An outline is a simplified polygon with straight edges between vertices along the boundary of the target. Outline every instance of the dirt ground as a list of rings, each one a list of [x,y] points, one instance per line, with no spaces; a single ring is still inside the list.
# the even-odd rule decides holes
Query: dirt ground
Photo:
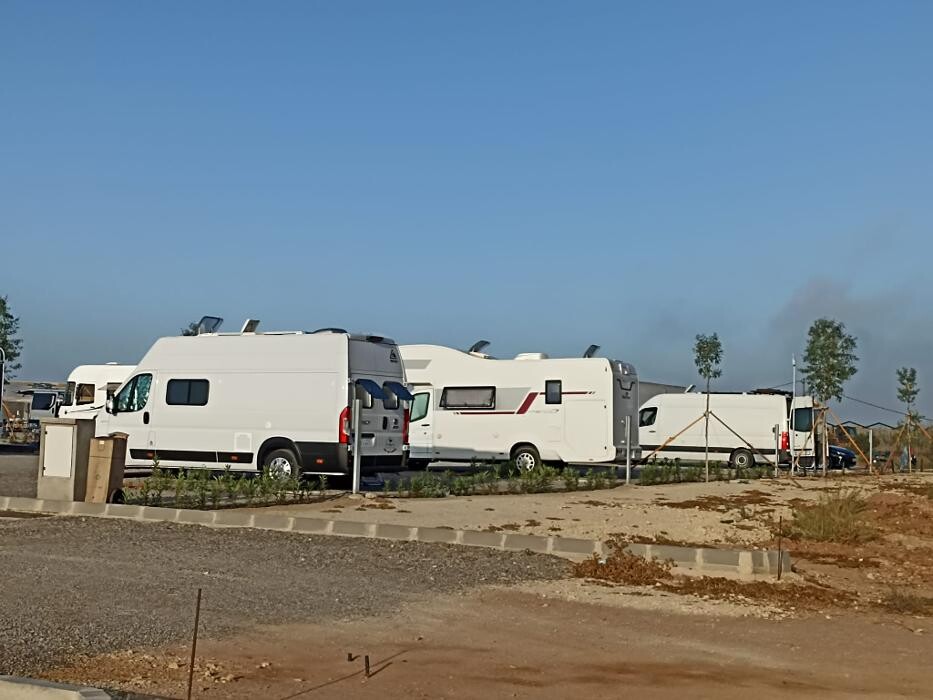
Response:
[[[438,597],[408,606],[398,614],[351,622],[258,628],[247,635],[201,642],[194,697],[215,698],[531,698],[547,700],[569,698],[787,697],[838,698],[929,697],[933,670],[927,662],[933,653],[933,636],[897,618],[840,612],[787,619],[755,616],[737,605],[724,614],[718,605],[687,611],[674,599],[656,598],[651,592],[626,587],[609,589],[577,580],[529,584],[519,589],[484,589],[462,597]],[[103,656],[49,671],[47,677],[107,685],[157,696],[184,697],[188,649],[178,646],[159,650],[137,650]],[[363,674],[363,655],[370,656],[371,677]]]

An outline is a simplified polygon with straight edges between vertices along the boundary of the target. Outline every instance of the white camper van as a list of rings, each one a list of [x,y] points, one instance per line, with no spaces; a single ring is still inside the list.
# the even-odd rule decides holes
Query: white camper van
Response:
[[[792,400],[789,395],[752,393],[746,394],[710,393],[710,411],[721,419],[729,428],[712,416],[709,422],[709,452],[711,462],[729,462],[733,467],[744,469],[756,463],[772,462],[779,439],[781,463],[788,463],[791,445],[802,466],[812,463],[815,454],[813,436],[813,402],[811,397],[801,396]],[[656,450],[674,436],[678,436],[658,451],[655,458],[677,458],[687,461],[704,460],[704,420],[698,420],[706,411],[706,393],[666,393],[654,396],[642,405],[639,416],[639,440],[645,456]],[[777,439],[774,426],[780,426]]]
[[[76,367],[68,376],[65,398],[59,409],[59,416],[80,419],[88,419],[95,418],[106,403],[134,370],[135,366],[112,362],[101,365],[84,365]]]
[[[634,461],[639,457],[637,434],[638,381],[634,367],[624,362],[592,357],[550,359],[542,353],[522,353],[514,359],[495,359],[479,351],[484,341],[467,352],[436,345],[405,345],[400,348],[412,394],[410,463],[422,466],[432,461],[513,460],[518,467],[527,471],[548,460],[566,463],[607,463],[626,458],[625,415],[629,415],[632,435],[631,456]]]
[[[361,398],[361,463],[364,468],[401,469],[405,460],[407,436],[407,412],[404,403],[412,397],[404,386],[404,375],[396,343],[385,337],[352,335],[338,328],[313,332],[254,333],[257,322],[248,323],[240,333],[204,333],[194,336],[165,337],[156,341],[98,419],[97,434],[127,433],[127,466],[147,467],[157,459],[161,467],[221,469],[227,466],[236,471],[252,471],[267,468],[287,474],[311,473],[341,475],[350,473],[350,414],[354,396]]]

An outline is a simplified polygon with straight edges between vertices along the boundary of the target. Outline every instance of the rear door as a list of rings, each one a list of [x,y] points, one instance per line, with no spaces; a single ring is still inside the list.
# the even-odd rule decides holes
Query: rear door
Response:
[[[810,456],[815,453],[813,429],[814,425],[814,414],[812,398],[808,396],[804,397],[795,397],[790,417],[792,444],[796,455]]]
[[[366,339],[350,338],[349,345],[350,381],[356,396],[361,402],[360,430],[361,434],[361,453],[364,458],[369,457],[388,464],[403,460],[404,444],[403,434],[407,392],[404,388],[404,375],[397,346],[381,339]]]
[[[410,459],[428,460],[433,459],[433,388],[429,386],[418,386],[413,389],[413,399],[410,409],[411,413],[410,436]]]

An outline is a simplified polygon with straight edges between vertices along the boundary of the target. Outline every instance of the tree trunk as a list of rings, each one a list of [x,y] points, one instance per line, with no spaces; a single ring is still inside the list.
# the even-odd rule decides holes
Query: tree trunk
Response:
[[[705,423],[704,435],[705,437],[705,481],[709,483],[709,457],[708,434],[709,420],[710,414],[709,410],[710,398],[710,379],[707,377],[706,388],[706,400]]]
[[[826,416],[826,412],[825,409],[822,413],[822,429],[823,443],[821,447],[822,475],[825,479],[827,475],[828,467],[828,456],[829,452],[828,445],[828,428]]]

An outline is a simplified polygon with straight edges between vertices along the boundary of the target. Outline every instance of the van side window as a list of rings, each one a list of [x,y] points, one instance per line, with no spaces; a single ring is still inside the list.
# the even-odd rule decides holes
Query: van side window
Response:
[[[127,383],[115,398],[115,404],[118,412],[131,412],[142,410],[146,405],[148,401],[152,379],[152,374],[142,374],[134,377]]]
[[[422,420],[427,416],[430,404],[430,392],[419,392],[414,395],[410,411],[410,422],[414,423]]]
[[[83,405],[92,404],[94,401],[95,385],[93,384],[81,383],[83,384],[77,384],[75,396],[75,405]]]
[[[207,404],[209,395],[209,381],[202,379],[173,379],[168,381],[166,392],[166,404],[173,405],[203,406]]]
[[[643,408],[639,413],[639,427],[646,427],[654,424],[657,416],[658,409],[655,407]]]
[[[495,387],[448,387],[443,389],[440,404],[440,408],[451,409],[495,409]]]
[[[547,380],[545,383],[545,404],[562,404],[562,380]]]
[[[67,382],[66,395],[64,401],[64,405],[70,406],[74,405],[74,401],[76,388],[76,382]]]
[[[385,410],[394,410],[399,408],[399,400],[398,396],[394,394],[388,384],[389,383],[385,383],[382,388],[385,395],[383,402],[383,406]]]

